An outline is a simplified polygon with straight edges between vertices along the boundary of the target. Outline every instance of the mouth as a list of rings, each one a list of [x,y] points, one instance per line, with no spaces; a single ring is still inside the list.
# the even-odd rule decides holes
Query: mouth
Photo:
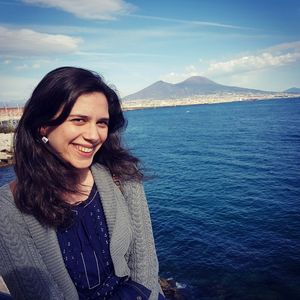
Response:
[[[76,149],[81,153],[85,154],[89,154],[92,153],[95,148],[96,147],[87,147],[79,145],[75,145]]]

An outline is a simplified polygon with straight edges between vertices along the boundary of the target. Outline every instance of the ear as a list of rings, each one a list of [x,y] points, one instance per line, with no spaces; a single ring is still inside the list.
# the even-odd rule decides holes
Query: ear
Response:
[[[39,131],[40,135],[43,136],[47,136],[48,131],[48,127],[44,126],[40,128]]]

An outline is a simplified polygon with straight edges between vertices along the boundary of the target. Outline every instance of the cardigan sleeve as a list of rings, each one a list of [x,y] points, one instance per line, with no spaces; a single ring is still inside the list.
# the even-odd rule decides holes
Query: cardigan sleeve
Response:
[[[1,188],[0,207],[0,273],[4,280],[13,298],[18,300],[33,299],[63,299],[63,295],[58,293],[57,287],[51,284],[52,280],[45,265],[42,260],[26,227],[21,214],[16,208],[8,192]]]
[[[151,290],[151,295],[149,300],[157,300],[159,293],[163,294],[158,281],[158,263],[154,241],[149,210],[144,190],[143,185],[139,183],[130,181],[122,185],[123,189],[123,193],[128,205],[133,229],[133,239],[128,258],[128,263],[131,273],[131,278]]]

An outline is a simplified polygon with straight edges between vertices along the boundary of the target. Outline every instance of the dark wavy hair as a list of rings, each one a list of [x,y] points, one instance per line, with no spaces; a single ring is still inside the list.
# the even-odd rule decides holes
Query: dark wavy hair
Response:
[[[72,67],[61,67],[50,72],[43,78],[34,90],[31,97],[25,105],[23,114],[17,126],[14,138],[14,151],[15,163],[14,167],[17,179],[17,183],[15,191],[15,201],[17,206],[22,212],[33,215],[44,225],[59,226],[69,223],[71,218],[71,206],[62,199],[63,194],[79,192],[79,171],[59,156],[49,145],[42,143],[40,129],[47,126],[58,126],[66,120],[79,96],[95,92],[101,92],[106,96],[108,103],[109,119],[108,136],[105,142],[94,157],[93,163],[97,162],[107,167],[111,173],[120,180],[135,180],[139,181],[143,179],[143,175],[138,166],[139,160],[122,146],[121,133],[126,126],[119,98],[115,91],[104,82],[100,75],[94,72],[80,68]]]

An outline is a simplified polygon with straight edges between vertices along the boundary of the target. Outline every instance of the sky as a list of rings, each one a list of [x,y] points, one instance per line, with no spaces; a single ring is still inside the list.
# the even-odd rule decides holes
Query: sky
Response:
[[[0,101],[8,104],[13,101],[26,101],[30,96],[33,89],[46,73],[60,66],[74,66],[86,68],[101,74],[107,83],[114,86],[121,97],[134,93],[159,80],[174,83],[182,81],[191,76],[204,76],[220,84],[272,91],[281,91],[293,87],[300,87],[300,0],[294,0],[160,0],[142,1],[106,0],[0,0]]]

